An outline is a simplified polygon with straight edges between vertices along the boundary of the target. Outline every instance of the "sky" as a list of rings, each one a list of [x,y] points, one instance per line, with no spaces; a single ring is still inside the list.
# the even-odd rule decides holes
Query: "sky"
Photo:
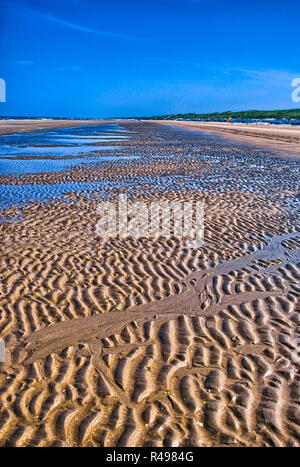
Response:
[[[199,113],[230,110],[268,109],[284,109],[300,107],[292,101],[292,80],[300,76],[299,45],[300,2],[296,0],[238,0],[8,0],[0,0],[0,78],[6,82],[6,102],[0,102],[0,115],[17,116],[72,117],[123,117],[146,116],[190,112]]]

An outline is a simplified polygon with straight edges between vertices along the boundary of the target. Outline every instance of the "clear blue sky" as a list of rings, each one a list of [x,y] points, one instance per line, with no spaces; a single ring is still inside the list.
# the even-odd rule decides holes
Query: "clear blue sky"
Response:
[[[228,110],[291,108],[298,107],[291,99],[291,79],[300,76],[300,2],[296,0],[238,0],[22,0],[0,0],[0,77],[7,81],[7,103],[0,103],[0,115],[15,115],[99,117],[149,115],[183,112],[204,112]]]

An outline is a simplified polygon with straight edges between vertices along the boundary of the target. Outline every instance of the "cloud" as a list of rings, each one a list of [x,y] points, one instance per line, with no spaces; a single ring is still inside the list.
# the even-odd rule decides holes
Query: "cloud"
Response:
[[[186,60],[180,58],[145,57],[147,60],[160,62],[162,63],[178,65],[183,65],[187,67],[201,68],[205,72],[204,74],[205,78],[213,76],[223,78],[221,77],[233,78],[247,82],[251,82],[264,85],[265,84],[281,87],[291,83],[294,78],[300,74],[286,70],[277,69],[251,69],[241,66],[215,66],[209,63]]]
[[[271,69],[263,70],[265,69],[260,70],[252,69],[237,68],[233,68],[233,71],[237,71],[253,79],[260,80],[275,80],[280,81],[284,80],[289,79],[293,76],[293,74],[287,71],[283,70],[277,70]]]
[[[9,62],[15,65],[24,66],[28,66],[33,64],[35,62],[28,60],[12,60]]]
[[[46,12],[42,10],[28,5],[22,0],[7,0],[6,3],[8,5],[18,5],[22,8],[28,11],[33,12],[38,15],[42,18],[60,25],[76,30],[92,34],[114,38],[125,39],[135,39],[127,35],[122,34],[114,32],[106,31],[92,28],[77,24],[60,18],[56,16]]]
[[[104,36],[118,38],[128,38],[128,36],[125,36],[121,34],[91,28],[80,25],[66,21],[52,15],[48,14],[40,13],[41,14],[39,15],[48,20],[69,28],[75,29],[80,31],[94,34]]]
[[[255,69],[237,68],[227,68],[226,71],[227,74],[234,74],[249,82],[249,81],[257,84],[257,85],[278,87],[282,88],[283,87],[290,86],[293,79],[298,74],[285,70],[263,69],[259,70]]]

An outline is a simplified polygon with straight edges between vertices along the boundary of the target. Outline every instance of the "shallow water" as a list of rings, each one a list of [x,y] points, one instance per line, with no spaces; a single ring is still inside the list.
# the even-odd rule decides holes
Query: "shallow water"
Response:
[[[52,184],[38,184],[0,185],[0,207],[4,208],[14,205],[19,206],[23,203],[35,201],[46,202],[56,198],[61,198],[68,193],[74,193],[83,194],[87,196],[91,195],[95,196],[95,191],[99,192],[99,197],[104,200],[109,194],[110,190],[115,189],[127,188],[128,197],[135,194],[137,189],[141,184],[141,178],[130,178],[122,180],[109,180],[71,182]],[[165,191],[173,188],[173,180],[162,180],[158,177],[148,177],[147,182],[151,183],[151,189],[155,189],[158,191]],[[150,192],[150,190],[143,189],[145,193]]]
[[[114,149],[114,146],[95,146],[89,145],[81,146],[59,146],[51,147],[29,146],[25,147],[11,146],[0,146],[0,158],[4,159],[15,156],[28,156],[33,155],[48,156],[53,155],[62,156],[75,155],[87,153],[98,150],[107,150]]]
[[[60,158],[44,159],[27,159],[23,160],[17,159],[0,159],[0,173],[3,175],[21,175],[25,173],[31,174],[45,172],[60,172],[82,164],[87,164],[104,162],[116,160],[129,159],[133,159],[134,157],[115,156],[99,155],[95,157],[78,157],[59,159]],[[106,147],[107,150],[110,147]]]
[[[9,172],[9,168],[14,169],[12,164],[8,164],[6,158],[14,156],[26,156],[35,155],[46,156],[50,155],[67,156],[86,154],[92,151],[115,149],[115,147],[109,145],[109,142],[125,141],[129,136],[119,135],[119,128],[114,125],[101,125],[93,127],[71,128],[66,134],[66,129],[48,130],[33,133],[6,135],[0,136],[0,163],[3,162],[0,166],[0,174],[14,173],[14,171]],[[30,167],[24,165],[24,175]],[[104,141],[107,145],[101,146]],[[99,143],[100,146],[94,145]],[[20,173],[18,169],[16,173]]]
[[[67,192],[93,194],[93,196],[108,197],[111,189],[124,188],[130,197],[141,191],[146,195],[154,192],[159,193],[184,189],[215,193],[234,190],[242,192],[273,195],[274,199],[289,200],[289,208],[297,213],[299,208],[299,200],[297,193],[300,169],[298,161],[281,160],[273,156],[272,151],[236,142],[230,142],[220,138],[170,127],[166,128],[161,127],[132,125],[125,129],[117,125],[101,125],[95,126],[42,131],[35,133],[4,136],[0,138],[2,145],[10,148],[11,154],[0,157],[0,173],[7,175],[14,174],[20,178],[10,184],[0,185],[0,207],[37,200],[44,201],[62,197]],[[66,176],[51,174],[51,184],[47,184],[47,177],[37,176],[35,180],[30,174],[66,171]],[[76,166],[95,168],[86,173],[69,172]],[[110,167],[112,180],[107,181],[102,174],[102,167]],[[106,146],[105,143],[116,142],[120,135],[125,138],[114,146]],[[104,140],[103,146],[95,146],[95,140]],[[29,155],[25,153],[33,148],[35,152]],[[155,164],[162,169],[152,170]],[[57,144],[49,148],[42,145]],[[119,170],[118,166],[124,166],[125,170]],[[131,170],[131,164],[137,168]],[[123,140],[128,144],[122,145]]]
[[[124,141],[130,139],[130,132],[115,124],[102,125],[44,130],[32,133],[24,133],[0,136],[0,175],[26,176],[32,174],[64,171],[83,164],[98,164],[125,159],[132,159],[138,157],[118,154],[118,146],[109,145],[110,142]],[[25,185],[21,184],[0,185],[0,203],[1,207],[37,200],[46,201],[56,197],[60,197],[67,192],[81,191],[93,187],[88,183],[71,183]],[[112,155],[104,153],[109,150],[117,153]],[[96,182],[97,189],[101,188],[101,182]]]
[[[117,125],[104,125],[72,128],[66,129],[48,130],[32,133],[5,135],[0,136],[0,175],[23,175],[44,172],[62,171],[83,163],[92,163],[116,159],[120,159],[121,156],[106,156],[100,152],[110,150],[117,150],[118,147],[109,145],[109,142],[124,141],[129,137],[119,134],[126,132]],[[102,144],[103,142],[108,144],[96,146],[96,143]]]

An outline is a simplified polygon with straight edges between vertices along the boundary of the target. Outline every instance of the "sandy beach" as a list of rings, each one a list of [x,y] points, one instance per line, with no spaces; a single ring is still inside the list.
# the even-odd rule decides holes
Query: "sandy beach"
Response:
[[[255,123],[247,124],[233,123],[211,122],[199,122],[177,121],[171,121],[161,120],[152,122],[173,126],[173,125],[192,130],[198,130],[208,134],[213,134],[222,136],[227,139],[243,142],[258,146],[267,147],[283,155],[295,155],[299,157],[300,153],[300,127],[298,126]]]
[[[66,119],[36,119],[8,120],[0,120],[0,135],[11,134],[16,133],[31,132],[38,131],[44,129],[51,129],[67,127],[97,125],[103,123],[110,123],[110,120],[88,120],[74,119],[70,120]]]
[[[300,295],[299,158],[293,158],[300,138],[299,130],[260,128],[178,122],[71,122],[32,122],[0,122],[0,134],[77,126],[82,126],[80,137],[86,153],[65,155],[63,150],[79,137],[75,129],[67,134],[58,131],[52,143],[36,138],[21,141],[31,149],[22,155],[1,156],[3,166],[13,159],[15,172],[0,173],[1,235],[0,337],[5,341],[6,361],[0,364],[0,446],[55,446],[78,447],[156,446],[245,447],[300,446],[299,415],[299,301]],[[97,237],[96,225],[100,218],[97,208],[103,200],[117,205],[120,194],[127,194],[130,203],[141,200],[147,208],[157,201],[204,202],[204,243],[187,248],[186,239],[175,236],[108,238]],[[2,145],[20,146],[19,140],[3,136]],[[68,156],[73,165],[57,169],[58,161],[64,162]],[[47,169],[39,171],[46,159]],[[21,172],[29,160],[30,168]]]

